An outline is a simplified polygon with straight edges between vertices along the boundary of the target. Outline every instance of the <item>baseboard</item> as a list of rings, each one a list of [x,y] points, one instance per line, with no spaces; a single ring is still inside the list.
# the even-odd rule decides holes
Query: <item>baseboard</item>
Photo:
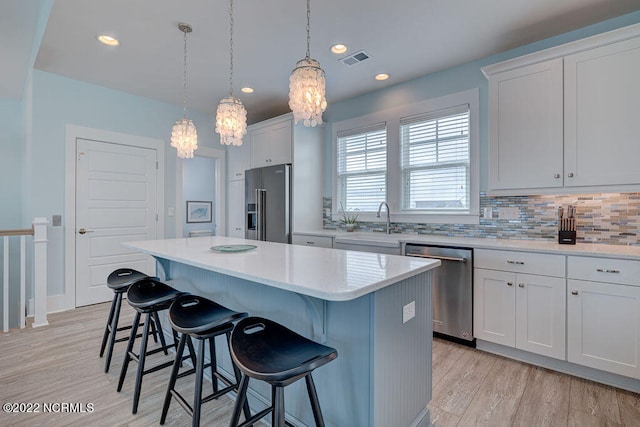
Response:
[[[66,297],[64,294],[47,296],[47,314],[65,311],[69,310],[66,305]],[[28,300],[27,307],[27,317],[33,317],[35,309],[34,308],[34,299],[32,298]]]

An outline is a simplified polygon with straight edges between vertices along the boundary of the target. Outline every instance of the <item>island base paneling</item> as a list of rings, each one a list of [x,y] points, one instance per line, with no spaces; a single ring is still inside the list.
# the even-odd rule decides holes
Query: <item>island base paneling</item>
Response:
[[[157,258],[165,279],[178,289],[207,297],[231,309],[274,320],[305,336],[337,349],[339,358],[313,373],[326,426],[428,426],[430,421],[427,405],[431,398],[431,273],[427,271],[353,300],[336,302],[306,296],[243,279],[163,259]],[[314,424],[304,382],[298,381],[285,389],[287,417],[296,424],[310,425]],[[270,401],[271,391],[266,383],[250,382],[249,402],[253,412],[263,409]],[[224,372],[232,373],[229,357],[223,353],[224,346],[219,346],[218,362]],[[403,307],[415,301],[415,316],[403,324]]]

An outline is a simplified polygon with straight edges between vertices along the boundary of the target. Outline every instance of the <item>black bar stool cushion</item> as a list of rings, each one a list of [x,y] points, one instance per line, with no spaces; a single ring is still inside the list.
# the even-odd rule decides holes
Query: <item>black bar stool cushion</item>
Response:
[[[148,277],[146,274],[130,268],[120,268],[110,273],[107,279],[107,286],[111,289],[117,292],[117,291],[126,292],[127,288],[132,284],[141,279]]]
[[[154,308],[165,305],[170,304],[181,292],[153,278],[144,278],[137,281],[130,286],[127,292],[128,303],[135,309],[144,310]]]
[[[233,358],[237,365],[247,376],[278,385],[287,385],[319,367],[337,358],[337,350],[310,340],[271,320],[258,317],[249,317],[240,321],[233,330],[231,340],[231,351]]]
[[[169,313],[169,319],[173,329],[181,333],[196,336],[213,332],[215,329],[240,319],[248,316],[248,313],[242,313],[231,310],[204,297],[187,294],[178,297],[171,306]]]

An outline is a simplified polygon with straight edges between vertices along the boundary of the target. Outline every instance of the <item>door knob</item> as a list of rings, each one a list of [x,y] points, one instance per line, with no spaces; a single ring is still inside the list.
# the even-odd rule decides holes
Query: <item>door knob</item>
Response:
[[[83,229],[85,228],[80,228],[78,231],[78,233],[84,235],[84,234],[93,232],[94,231]]]

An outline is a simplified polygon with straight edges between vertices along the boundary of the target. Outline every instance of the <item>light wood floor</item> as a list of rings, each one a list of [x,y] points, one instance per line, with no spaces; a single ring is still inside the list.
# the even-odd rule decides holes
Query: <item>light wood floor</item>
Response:
[[[434,339],[433,354],[433,397],[429,406],[431,413],[431,421],[437,426],[573,426],[579,427],[598,426],[640,426],[640,395],[630,392],[498,356],[445,341]]]
[[[110,372],[103,373],[104,360],[98,357],[99,344],[110,304],[99,304],[49,316],[50,326],[36,329],[13,330],[0,336],[0,403],[40,403],[40,413],[8,414],[0,410],[0,426],[119,426],[123,425],[136,426],[158,425],[169,369],[146,375],[143,381],[140,405],[137,415],[130,414],[136,364],[132,362],[122,392],[117,393],[116,389],[125,343],[117,344]],[[440,340],[434,340],[433,373],[433,401],[429,404],[432,422],[437,426],[613,426],[617,425],[640,426],[640,395],[557,373]],[[202,426],[227,426],[233,403],[227,396],[203,405]],[[94,411],[90,413],[43,413],[43,402],[72,403],[93,403]],[[190,425],[190,419],[174,401],[170,409],[167,425]],[[190,400],[193,377],[179,379],[179,387]],[[134,314],[125,303],[121,325],[128,324]]]

